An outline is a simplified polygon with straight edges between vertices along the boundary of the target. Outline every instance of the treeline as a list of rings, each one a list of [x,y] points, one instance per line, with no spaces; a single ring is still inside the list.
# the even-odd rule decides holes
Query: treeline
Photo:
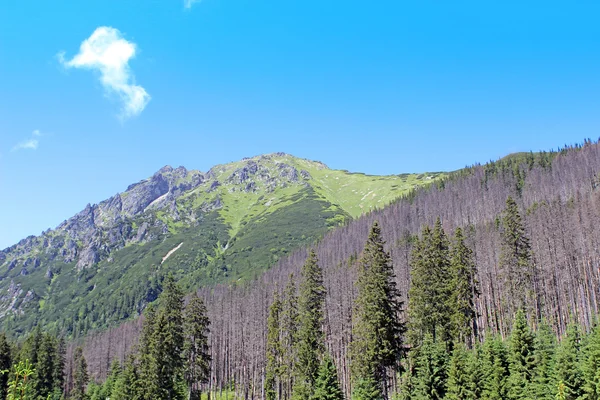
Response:
[[[172,276],[168,275],[163,283],[164,289],[158,299],[157,308],[152,305],[146,310],[140,341],[135,351],[129,354],[124,363],[114,360],[107,378],[102,384],[92,383],[87,391],[90,400],[156,400],[160,399],[171,400],[185,399],[199,400],[204,386],[208,380],[211,362],[211,357],[209,353],[208,338],[210,322],[206,314],[206,307],[203,300],[196,295],[191,297],[185,306],[184,293]]]
[[[146,310],[142,336],[137,347],[122,364],[117,360],[113,360],[108,377],[103,383],[90,382],[86,360],[80,347],[76,348],[69,363],[65,362],[65,342],[37,329],[20,345],[9,343],[4,334],[0,335],[0,370],[3,374],[0,380],[0,399],[47,400],[107,400],[155,400],[162,399],[175,400],[179,399],[198,400],[209,375],[211,359],[208,344],[209,324],[203,299],[193,295],[184,307],[184,294],[170,274],[164,281],[164,289],[159,298],[157,307],[152,306]]]
[[[442,185],[433,185],[381,210],[373,212],[329,233],[314,249],[323,270],[323,284],[326,290],[323,329],[325,345],[335,364],[342,392],[347,396],[352,393],[351,348],[353,332],[354,305],[358,295],[359,261],[374,220],[380,221],[381,234],[386,240],[385,250],[389,254],[399,295],[405,306],[402,321],[407,322],[406,343],[408,348],[413,336],[415,321],[408,309],[419,298],[411,288],[417,286],[419,278],[414,271],[416,249],[429,240],[424,227],[428,226],[432,236],[438,216],[449,247],[448,263],[452,263],[458,228],[462,231],[465,247],[469,249],[475,271],[472,290],[477,293],[471,299],[475,317],[466,332],[456,333],[455,322],[435,328],[435,337],[461,334],[467,346],[469,340],[476,344],[489,335],[507,338],[510,334],[516,312],[522,308],[536,332],[541,321],[545,321],[559,337],[564,336],[570,323],[574,322],[588,332],[599,312],[600,256],[600,146],[587,140],[584,145],[565,149],[545,156],[502,161],[493,166],[476,166],[447,180]],[[209,387],[215,389],[234,386],[242,398],[261,398],[263,392],[267,361],[266,355],[268,310],[277,292],[284,302],[285,288],[293,284],[298,288],[301,268],[308,258],[308,251],[302,250],[285,259],[253,283],[241,285],[235,283],[200,289],[199,294],[206,302],[208,316],[211,322],[210,351],[212,358]],[[93,376],[101,380],[106,376],[112,359],[124,360],[142,332],[139,320],[87,338],[83,348]],[[513,198],[511,208],[518,210],[520,241],[514,253],[507,252],[507,200]],[[425,273],[423,286],[435,288],[438,297],[445,298],[448,288],[428,285]],[[390,373],[387,378],[392,389],[400,386],[396,374]],[[452,308],[444,301],[432,312],[436,315]],[[460,315],[448,316],[448,321],[458,321]],[[423,330],[422,338],[427,337],[430,330]],[[425,326],[430,323],[429,316],[422,322]]]
[[[292,279],[282,294],[276,291],[267,319],[265,399],[270,400],[340,400],[347,397],[356,400],[408,399],[439,400],[501,399],[512,400],[537,399],[600,399],[600,324],[587,335],[577,324],[571,324],[560,343],[549,324],[536,316],[536,310],[530,310],[533,324],[529,324],[524,308],[528,303],[534,271],[530,245],[515,201],[509,197],[501,219],[502,241],[500,262],[516,312],[510,333],[505,337],[487,332],[482,338],[477,335],[475,300],[479,295],[473,252],[466,244],[463,229],[457,228],[452,239],[447,236],[438,217],[433,228],[425,226],[420,237],[416,237],[411,258],[411,282],[406,320],[402,316],[404,311],[389,254],[385,250],[379,225],[375,221],[359,261],[349,347],[350,374],[347,393],[342,392],[338,370],[325,343],[323,330],[325,291],[321,270],[315,253],[311,251],[301,271],[301,284],[297,293]]]
[[[81,400],[85,398],[85,391],[88,380],[87,366],[81,348],[77,349],[71,359],[67,361],[66,348],[64,340],[43,332],[38,327],[21,343],[13,343],[8,340],[5,334],[0,333],[0,399],[60,400],[65,399]]]

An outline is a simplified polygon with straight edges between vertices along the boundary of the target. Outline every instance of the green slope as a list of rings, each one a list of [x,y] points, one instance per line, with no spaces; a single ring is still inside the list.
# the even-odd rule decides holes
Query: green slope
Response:
[[[281,152],[216,166],[207,173],[164,168],[151,179],[132,186],[125,192],[71,219],[57,229],[27,240],[0,253],[0,319],[5,329],[18,337],[36,324],[70,336],[77,336],[91,330],[101,329],[138,315],[160,293],[162,278],[170,272],[190,291],[200,286],[229,281],[236,282],[253,279],[295,249],[313,243],[329,230],[374,208],[382,207],[413,188],[439,178],[442,174],[375,176],[328,169],[323,163],[300,159]],[[81,263],[81,256],[92,248],[93,262]],[[149,191],[142,187],[156,181]]]

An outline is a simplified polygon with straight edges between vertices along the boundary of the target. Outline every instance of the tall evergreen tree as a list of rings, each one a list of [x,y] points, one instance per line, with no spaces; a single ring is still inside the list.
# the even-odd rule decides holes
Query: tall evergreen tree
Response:
[[[157,380],[160,390],[160,396],[155,399],[174,400],[181,398],[183,394],[179,390],[179,380],[183,377],[184,367],[183,351],[184,345],[184,335],[183,316],[184,296],[182,290],[175,281],[173,276],[169,274],[163,284],[164,289],[159,298],[159,309],[156,318],[154,330],[154,342],[153,349],[155,362],[159,363]]]
[[[502,340],[496,337],[486,337],[483,345],[482,352],[484,376],[482,397],[486,399],[493,400],[504,400],[508,398],[508,393],[509,387],[508,380],[510,376],[509,367],[509,361],[508,352]]]
[[[315,390],[311,400],[343,400],[344,396],[339,384],[337,371],[334,363],[331,357],[328,354],[321,363],[318,373],[315,385]]]
[[[11,347],[5,334],[0,332],[0,371],[8,371],[11,369],[12,363]],[[8,383],[8,373],[3,373],[5,374],[0,374],[0,399],[5,399],[7,395]]]
[[[387,368],[398,370],[405,350],[403,340],[405,329],[404,323],[400,321],[400,315],[402,311],[402,304],[399,291],[396,286],[395,277],[390,256],[384,249],[384,243],[379,225],[376,221],[372,227],[359,263],[358,278],[356,284],[358,292],[354,307],[351,352],[351,366],[353,380],[355,384],[359,382],[367,383],[374,381],[380,389],[383,397],[387,399]]]
[[[274,300],[270,307],[267,325],[266,361],[265,394],[267,400],[274,400],[281,397],[281,392],[280,388],[281,382],[282,354],[283,352],[281,342],[281,328],[280,323],[282,306],[279,294],[276,290],[274,294]]]
[[[556,390],[557,386],[554,378],[556,343],[556,338],[549,325],[543,321],[541,322],[535,336],[535,367],[533,380],[531,394],[534,399],[547,399],[554,398],[556,394]]]
[[[597,323],[593,328],[588,338],[585,348],[583,364],[583,370],[585,381],[585,388],[586,399],[592,400],[596,400],[600,399],[600,327]]]
[[[434,342],[431,334],[427,334],[424,339],[420,347],[416,351],[417,353],[415,366],[416,372],[416,398],[424,400],[443,400],[446,395],[448,372],[448,356],[446,352],[446,348],[444,342]]]
[[[296,367],[296,356],[298,321],[298,302],[295,283],[293,274],[291,274],[283,295],[281,314],[280,319],[282,356],[283,360],[280,373],[282,382],[282,398],[286,400],[290,399],[291,397]]]
[[[141,393],[145,388],[140,386],[140,378],[138,372],[134,355],[130,355],[125,362],[121,372],[114,384],[110,399],[113,400],[140,400],[144,398]],[[145,386],[148,383],[144,383]]]
[[[569,325],[566,336],[561,342],[558,348],[556,356],[556,368],[555,372],[558,385],[564,395],[566,400],[574,400],[578,399],[584,395],[584,379],[581,367],[580,359],[581,337],[579,329],[576,325]]]
[[[156,358],[155,345],[156,310],[154,305],[150,304],[146,309],[144,313],[144,320],[138,350],[140,356],[139,365],[139,371],[136,371],[141,381],[145,382],[145,388],[135,395],[141,400],[152,400],[160,398],[160,388],[158,385],[158,362]]]
[[[423,228],[422,237],[415,247],[411,259],[411,286],[409,292],[409,337],[412,345],[418,346],[426,334],[431,334],[434,341],[443,340],[449,344],[451,340],[450,334],[451,312],[449,307],[450,291],[450,270],[449,243],[442,226],[441,221],[438,217],[433,231],[428,227]]]
[[[314,386],[324,348],[324,336],[322,327],[324,319],[324,308],[326,292],[323,281],[323,274],[315,252],[311,250],[301,272],[302,279],[299,290],[298,307],[298,326],[296,350],[297,361],[296,370],[296,377],[294,387],[294,398],[301,400],[308,400],[314,392]]]
[[[73,387],[70,392],[69,399],[74,400],[87,400],[86,389],[87,385],[89,381],[89,377],[87,367],[87,363],[83,354],[82,348],[79,347],[74,351],[73,362],[72,379]]]
[[[461,228],[457,228],[455,232],[453,245],[451,250],[450,269],[450,274],[451,278],[449,290],[450,294],[448,308],[451,313],[451,332],[454,339],[469,346],[473,344],[473,339],[477,331],[476,322],[476,317],[475,298],[478,294],[476,275],[476,268],[473,257],[473,252],[465,243],[465,238]]]
[[[210,373],[210,365],[211,359],[208,338],[210,321],[207,315],[207,310],[203,300],[194,293],[191,298],[185,310],[184,323],[185,338],[184,347],[184,356],[186,363],[185,377],[188,387],[188,400],[198,400],[200,397],[201,385],[209,381]]]
[[[532,293],[533,266],[530,241],[526,233],[524,224],[516,202],[513,198],[509,196],[506,202],[506,207],[502,216],[502,243],[500,259],[500,266],[504,282],[507,287],[508,296],[514,310],[527,307],[527,299]]]
[[[531,390],[531,384],[533,380],[535,371],[535,345],[534,336],[529,327],[524,312],[520,309],[516,314],[510,338],[510,366],[509,397],[516,400],[526,398]]]
[[[56,345],[56,350],[54,363],[53,378],[53,396],[54,400],[60,399],[64,389],[66,357],[66,346],[64,338],[57,338]]]
[[[46,400],[49,394],[53,393],[53,390],[55,386],[54,379],[55,364],[57,356],[57,344],[52,336],[48,334],[42,334],[37,357],[37,361],[34,365],[35,370],[36,370],[33,388],[35,392],[35,395],[38,400]]]
[[[463,343],[458,343],[454,348],[450,362],[448,374],[447,394],[446,398],[449,400],[474,400],[478,398],[474,390],[475,385],[472,381],[472,377],[470,369],[470,355]]]

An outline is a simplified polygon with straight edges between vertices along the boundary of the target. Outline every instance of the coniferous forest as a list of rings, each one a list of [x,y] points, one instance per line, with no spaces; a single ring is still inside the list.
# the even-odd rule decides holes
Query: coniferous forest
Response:
[[[253,282],[205,287],[188,296],[169,274],[161,279],[162,293],[138,320],[67,343],[61,338],[35,329],[23,342],[12,342],[0,335],[1,398],[54,399],[172,399],[229,398],[262,399],[600,399],[600,327],[598,323],[600,292],[600,145],[587,139],[583,145],[565,147],[555,152],[521,154],[454,172],[446,179],[417,190],[385,208],[360,217],[331,232],[310,248],[298,251]]]

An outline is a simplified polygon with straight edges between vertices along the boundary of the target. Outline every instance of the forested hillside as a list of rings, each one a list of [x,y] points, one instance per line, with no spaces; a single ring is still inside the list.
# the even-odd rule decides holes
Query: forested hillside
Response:
[[[410,304],[411,266],[415,265],[415,249],[427,236],[426,226],[434,227],[439,217],[439,229],[452,238],[460,227],[464,233],[464,245],[472,251],[477,283],[472,298],[476,317],[472,337],[481,338],[487,333],[505,337],[511,330],[515,313],[522,308],[536,330],[541,320],[545,320],[556,334],[563,335],[571,321],[588,330],[598,312],[598,284],[600,197],[600,146],[587,140],[583,146],[566,147],[558,152],[522,155],[468,168],[435,185],[414,191],[401,200],[382,210],[375,211],[327,234],[315,248],[319,263],[323,267],[326,292],[324,330],[326,346],[335,361],[344,393],[350,393],[349,345],[352,340],[352,308],[357,295],[357,266],[373,221],[379,221],[395,274],[395,281],[405,308]],[[229,387],[235,382],[236,390],[253,397],[262,397],[266,364],[267,316],[274,294],[298,279],[300,266],[306,261],[307,251],[301,250],[281,260],[277,266],[250,284],[219,285],[199,291],[200,296],[205,299],[211,324],[211,345],[212,365],[210,383],[211,389]],[[85,352],[95,376],[103,377],[112,358],[123,358],[139,333],[140,322],[132,322],[85,340]],[[507,252],[510,226],[520,234],[517,247],[525,251]]]
[[[328,231],[369,210],[382,207],[415,187],[435,181],[444,174],[410,174],[387,176],[373,176],[330,169],[322,163],[298,158],[284,153],[273,153],[215,166],[205,173],[183,168],[164,167],[150,178],[129,186],[127,190],[95,205],[89,205],[81,212],[39,236],[31,236],[0,252],[0,320],[4,329],[14,336],[23,336],[37,325],[60,335],[72,338],[137,317],[148,304],[154,301],[162,290],[162,280],[170,271],[188,292],[199,287],[217,283],[252,280],[297,248],[315,242]]]

